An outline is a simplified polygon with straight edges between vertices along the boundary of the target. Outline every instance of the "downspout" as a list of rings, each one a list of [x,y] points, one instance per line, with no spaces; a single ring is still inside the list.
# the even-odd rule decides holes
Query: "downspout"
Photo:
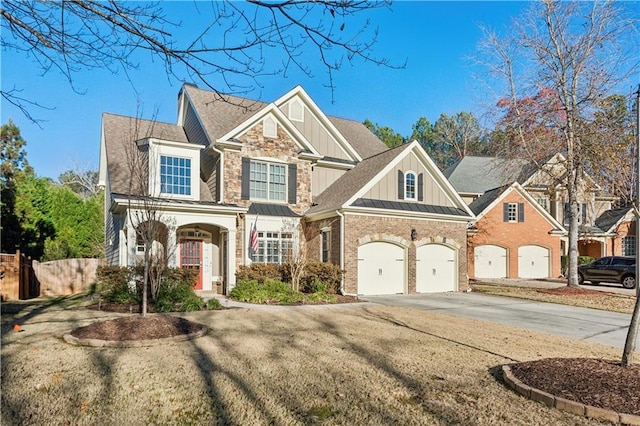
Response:
[[[344,243],[345,239],[344,232],[345,228],[344,219],[344,215],[338,210],[336,210],[336,214],[340,217],[340,265],[341,271],[344,271],[345,264],[344,261],[344,256],[345,258],[344,252],[345,248]],[[352,296],[357,297],[357,294],[346,293],[344,289],[344,274],[341,274],[340,293],[345,296]]]

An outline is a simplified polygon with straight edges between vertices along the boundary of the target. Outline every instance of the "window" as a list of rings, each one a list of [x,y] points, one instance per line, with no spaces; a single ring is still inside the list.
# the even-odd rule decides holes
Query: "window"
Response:
[[[508,222],[517,222],[517,204],[515,203],[509,203],[508,206]]]
[[[503,203],[503,221],[506,222],[513,223],[524,222],[525,218],[524,203]]]
[[[544,210],[549,211],[547,198],[543,197],[538,197],[540,198],[536,198],[536,201]]]
[[[161,193],[166,194],[191,195],[191,159],[167,156],[162,155],[160,159],[160,173]]]
[[[407,172],[405,176],[405,199],[414,200],[416,199],[416,177],[415,173],[411,172]]]
[[[258,249],[252,256],[252,261],[258,263],[269,263],[280,264],[288,261],[292,255],[293,245],[293,237],[292,233],[266,232],[258,232]]]
[[[330,256],[331,236],[331,232],[328,230],[324,231],[322,231],[321,252],[321,258],[322,262],[326,262],[324,263],[330,262]]]
[[[622,238],[622,255],[625,256],[635,256],[636,254],[636,237],[634,236],[626,236]]]
[[[141,235],[137,234],[136,235],[136,253],[139,254],[144,254],[145,250],[145,246],[144,241]]]
[[[286,165],[257,162],[251,161],[250,166],[250,182],[249,186],[251,199],[260,199],[276,201],[285,201],[286,193]]]
[[[277,138],[277,124],[275,120],[272,116],[267,116],[263,121],[263,136],[273,138]]]

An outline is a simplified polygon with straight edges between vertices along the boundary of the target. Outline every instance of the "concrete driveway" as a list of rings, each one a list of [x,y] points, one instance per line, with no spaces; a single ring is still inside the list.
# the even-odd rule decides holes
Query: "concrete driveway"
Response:
[[[571,306],[481,294],[472,293],[448,293],[378,296],[367,296],[362,299],[377,304],[440,312],[450,315],[491,322],[563,336],[588,342],[599,343],[615,347],[623,348],[632,315]],[[640,350],[640,337],[636,342],[636,351]]]

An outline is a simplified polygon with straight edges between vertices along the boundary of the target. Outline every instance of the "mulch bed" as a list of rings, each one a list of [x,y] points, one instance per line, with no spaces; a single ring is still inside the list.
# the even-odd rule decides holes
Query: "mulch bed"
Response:
[[[74,337],[81,339],[96,339],[110,341],[129,341],[159,339],[194,333],[202,329],[202,325],[182,318],[158,314],[153,314],[145,316],[137,315],[118,318],[112,320],[100,321],[73,330],[70,334]]]
[[[609,360],[586,358],[550,358],[541,360],[519,363],[511,366],[512,374],[525,384],[556,396],[584,404],[627,414],[640,415],[640,365],[634,364],[627,368],[622,367],[620,363]]]
[[[554,288],[546,289],[538,289],[537,291],[541,293],[561,296],[582,297],[600,297],[611,296],[613,293],[594,290],[585,289],[581,287],[569,286],[565,286],[563,287]]]

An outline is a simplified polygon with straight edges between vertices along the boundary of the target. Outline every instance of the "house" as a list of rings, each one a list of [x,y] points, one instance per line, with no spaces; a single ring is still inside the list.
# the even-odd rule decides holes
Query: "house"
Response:
[[[345,294],[385,294],[463,290],[467,288],[466,229],[474,214],[416,141],[390,150],[359,122],[326,115],[299,85],[271,103],[221,95],[185,83],[178,96],[178,116],[176,125],[105,113],[102,117],[100,182],[105,188],[105,244],[108,265],[136,265],[145,249],[135,230],[143,224],[140,213],[151,201],[164,231],[153,249],[162,252],[170,265],[198,269],[197,289],[227,293],[234,287],[237,267],[254,263],[283,263],[294,253],[304,254],[307,259],[338,264],[344,271],[341,291]],[[132,185],[142,170],[144,185]],[[144,159],[139,166],[134,159]]]
[[[560,257],[566,255],[568,239],[566,231],[569,224],[567,191],[563,181],[566,175],[565,158],[558,153],[539,169],[523,159],[507,159],[471,156],[465,157],[443,172],[461,196],[471,207],[478,219],[469,226],[469,258],[475,261],[468,275],[477,278],[499,277],[541,277],[547,270],[549,278],[560,276]],[[622,253],[622,247],[626,247],[625,254],[632,254],[631,244],[635,242],[635,227],[630,225],[633,218],[630,209],[611,209],[615,198],[604,193],[591,177],[586,176],[577,192],[580,205],[578,250],[580,255],[598,258],[607,255]],[[521,204],[535,215],[525,215],[524,225],[519,227],[515,225],[519,221],[506,221],[505,216],[508,212],[499,210],[507,204],[511,204],[511,215],[518,215],[517,211]],[[539,251],[539,259],[548,249],[549,260],[547,268],[541,261],[533,261],[540,269],[520,271],[526,262],[531,266],[533,250]],[[535,219],[539,226],[528,226],[529,219]],[[502,206],[490,203],[502,197]],[[490,261],[492,271],[487,270]],[[501,219],[504,225],[497,225]],[[504,261],[497,262],[504,255]],[[513,182],[520,184],[514,188]],[[554,241],[559,241],[559,249]],[[532,205],[532,199],[538,206]]]

